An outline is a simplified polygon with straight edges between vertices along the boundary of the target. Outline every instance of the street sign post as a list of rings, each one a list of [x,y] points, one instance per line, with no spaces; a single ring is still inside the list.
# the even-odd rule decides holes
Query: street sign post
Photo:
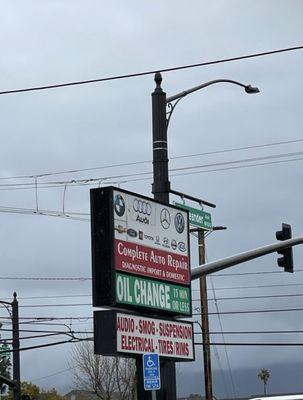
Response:
[[[160,371],[159,354],[153,353],[146,353],[148,354],[143,354],[143,367],[144,389],[147,390],[158,390],[161,388],[160,377]]]
[[[212,230],[212,223],[211,214],[202,210],[197,209],[180,203],[175,202],[174,205],[189,212],[189,224],[196,227],[206,230]]]

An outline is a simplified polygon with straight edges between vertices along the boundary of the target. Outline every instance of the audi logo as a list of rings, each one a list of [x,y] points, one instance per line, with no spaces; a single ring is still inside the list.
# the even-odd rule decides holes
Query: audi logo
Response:
[[[143,200],[137,199],[135,199],[133,203],[133,207],[134,211],[142,214],[149,215],[147,216],[151,215],[152,209],[151,204],[148,202]]]

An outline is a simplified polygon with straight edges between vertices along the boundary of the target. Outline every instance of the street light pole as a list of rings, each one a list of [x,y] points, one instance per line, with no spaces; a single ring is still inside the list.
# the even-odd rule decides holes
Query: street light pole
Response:
[[[160,71],[155,74],[156,87],[152,95],[152,135],[153,145],[153,180],[152,191],[155,200],[169,205],[170,182],[169,180],[167,130],[170,119],[176,105],[181,99],[191,93],[204,88],[210,85],[220,83],[229,83],[237,85],[244,88],[247,93],[258,93],[259,89],[249,85],[245,85],[236,81],[225,79],[219,79],[204,83],[200,85],[179,93],[172,97],[166,98],[166,94],[161,87],[162,77]],[[161,364],[161,375],[162,389],[157,392],[157,400],[176,400],[176,384],[175,363],[171,361],[163,361]],[[139,400],[150,400],[150,394],[145,392],[142,388],[141,378],[138,378],[137,393]],[[142,370],[142,362],[138,358],[137,363],[137,371]],[[171,110],[166,114],[166,105]],[[209,372],[210,370],[210,355],[209,357]],[[211,399],[211,396],[206,399]]]
[[[167,129],[166,108],[166,94],[161,87],[162,77],[159,72],[155,74],[156,87],[152,95],[152,130],[153,152],[153,179],[152,191],[155,200],[169,205],[169,197],[170,187],[168,165]],[[155,398],[159,400],[176,400],[176,384],[175,363],[172,361],[160,361],[161,379],[161,384],[162,388],[155,394],[144,390],[142,375],[142,359],[138,357],[136,361],[137,373],[137,398],[141,400],[154,400]]]
[[[162,77],[159,72],[155,74],[156,87],[152,95],[152,118],[153,162],[153,179],[152,191],[155,200],[169,205],[169,197],[170,187],[168,165],[167,125],[166,112],[166,94],[161,87]],[[176,400],[176,383],[175,362],[171,361],[161,361],[161,381],[162,389],[157,392],[157,399]]]
[[[154,181],[152,187],[152,191],[155,200],[168,204],[169,203],[170,181],[169,183],[168,161],[167,129],[166,110],[166,94],[161,87],[162,77],[159,72],[155,74],[156,87],[152,95],[152,113],[153,143],[153,173]]]

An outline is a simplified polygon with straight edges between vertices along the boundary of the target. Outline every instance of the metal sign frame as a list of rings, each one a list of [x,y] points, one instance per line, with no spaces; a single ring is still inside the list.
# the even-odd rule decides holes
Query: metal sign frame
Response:
[[[159,317],[154,317],[131,313],[124,311],[108,310],[102,311],[94,311],[94,352],[101,355],[108,356],[130,357],[134,358],[141,357],[145,353],[158,353],[161,359],[190,362],[195,360],[194,334],[193,323],[188,321],[182,321]],[[146,330],[143,336],[149,341],[144,347],[144,350],[129,350],[126,343],[127,339],[125,337],[125,350],[119,351],[118,341],[123,329],[127,332],[127,328],[121,328],[119,334],[117,324],[118,317],[122,318],[141,319],[143,328],[147,330],[150,326],[148,321],[162,323],[163,332],[168,333],[161,336],[161,340],[166,342],[166,353],[156,347],[158,342],[153,343],[153,337],[155,341],[159,339],[159,332],[155,332],[154,335]],[[179,325],[184,327],[183,334],[183,338],[175,338],[171,330],[173,324]],[[138,327],[135,322],[133,329],[134,329],[133,336],[141,336],[138,333]],[[184,346],[186,342],[188,345],[186,350]],[[188,355],[183,354],[188,350]],[[178,349],[176,344],[179,340]],[[123,340],[121,336],[121,344]],[[191,337],[185,337],[191,335]],[[175,351],[173,348],[175,345]]]
[[[153,312],[161,315],[182,316],[192,317],[191,291],[190,268],[190,257],[189,234],[188,213],[185,209],[181,211],[187,215],[186,233],[187,243],[186,256],[188,260],[188,282],[184,284],[172,282],[163,278],[159,279],[141,275],[133,272],[117,270],[115,263],[115,214],[114,193],[121,193],[122,196],[133,196],[149,204],[153,204],[163,206],[163,208],[172,209],[178,214],[181,210],[177,207],[161,203],[147,197],[111,186],[103,188],[91,189],[90,193],[91,197],[91,226],[92,248],[92,265],[93,307],[116,307],[136,310],[140,309],[144,312],[149,313]],[[144,280],[147,287],[152,287],[154,291],[161,290],[165,292],[167,298],[173,297],[170,308],[164,305],[158,306],[154,306],[155,301],[150,304],[137,302],[133,303],[126,298],[118,299],[117,279],[124,279],[125,292],[130,293],[130,286],[132,279],[137,279],[137,284]],[[131,232],[131,229],[127,229],[128,234],[139,234],[136,232]],[[173,292],[176,296],[171,296]],[[166,297],[162,294],[162,298]]]

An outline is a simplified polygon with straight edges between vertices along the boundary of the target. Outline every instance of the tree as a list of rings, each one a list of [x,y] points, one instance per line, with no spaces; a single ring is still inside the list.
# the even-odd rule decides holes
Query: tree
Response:
[[[42,390],[40,393],[40,394],[39,398],[43,400],[63,400],[67,399],[63,396],[59,395],[55,388],[52,389],[48,390]]]
[[[24,382],[21,382],[21,397],[25,395],[29,396],[31,400],[65,400],[65,397],[57,393],[56,389],[44,390],[39,387],[31,382],[26,381],[22,381]],[[13,394],[11,389],[9,393],[7,396],[3,397],[4,400],[13,400]]]
[[[267,384],[268,380],[270,377],[270,371],[267,369],[263,368],[259,371],[258,376],[262,382],[263,380],[264,390],[264,395],[266,395],[267,394],[266,389]]]
[[[70,363],[70,365],[73,370],[74,380],[78,388],[82,390],[87,390],[92,392],[97,395],[100,400],[110,400],[117,397],[122,400],[135,400],[136,396],[136,369],[134,360],[130,359],[115,357],[106,357],[94,354],[93,346],[92,342],[84,341],[78,344],[73,351]]]
[[[25,381],[21,382],[21,395],[29,395],[31,399],[32,400],[36,400],[38,397],[40,393],[40,388],[36,385],[31,382],[30,382]]]
[[[6,378],[11,379],[10,369],[11,365],[9,348],[8,344],[5,341],[1,344],[0,349],[1,353],[0,354],[0,375]],[[4,384],[0,382],[0,392],[1,394],[5,393],[5,386]],[[2,324],[1,323],[0,326],[0,330],[2,326]]]

